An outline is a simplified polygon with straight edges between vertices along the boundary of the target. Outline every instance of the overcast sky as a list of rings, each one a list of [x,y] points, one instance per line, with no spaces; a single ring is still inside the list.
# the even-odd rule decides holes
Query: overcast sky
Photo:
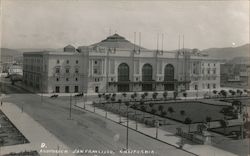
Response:
[[[21,0],[2,0],[1,10],[2,16],[2,36],[2,47],[13,48],[60,48],[68,44],[76,46],[89,45],[100,41],[104,39],[110,34],[110,29],[112,34],[116,32],[133,42],[134,32],[141,32],[142,36],[141,46],[152,49],[156,49],[157,37],[157,33],[164,33],[164,50],[178,49],[178,36],[184,34],[185,36],[185,47],[204,49],[214,47],[223,47],[236,46],[249,43],[249,1],[154,1],[89,1],[77,0],[73,1],[59,0]],[[161,47],[161,38],[160,43],[159,47]]]

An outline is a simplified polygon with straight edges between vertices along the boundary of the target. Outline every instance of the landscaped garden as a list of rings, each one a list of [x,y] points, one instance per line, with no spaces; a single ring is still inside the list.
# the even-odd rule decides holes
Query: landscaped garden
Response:
[[[103,107],[103,109],[125,116],[127,111],[129,112],[129,116],[136,117],[139,121],[143,121],[146,118],[151,118],[148,116],[149,114],[154,121],[155,117],[168,118],[184,123],[188,124],[193,123],[200,123],[205,122],[218,121],[226,118],[227,120],[237,118],[233,112],[233,108],[227,105],[219,105],[208,103],[203,102],[196,100],[191,101],[189,100],[178,100],[176,101],[174,97],[170,99],[166,99],[163,92],[162,98],[157,98],[159,93],[153,93],[150,98],[146,93],[139,96],[137,93],[135,93],[128,95],[124,92],[123,96],[118,99],[115,94],[99,94],[99,101],[94,104],[95,107]],[[144,116],[146,112],[147,116]]]
[[[27,143],[29,142],[22,134],[13,124],[4,113],[0,110],[0,147],[3,146],[7,146],[21,144]]]

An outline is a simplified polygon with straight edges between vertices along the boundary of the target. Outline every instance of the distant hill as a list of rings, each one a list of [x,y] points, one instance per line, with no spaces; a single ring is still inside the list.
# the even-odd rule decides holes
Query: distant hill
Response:
[[[4,48],[0,48],[0,55],[3,56],[11,56],[18,55],[22,55],[22,53],[20,51],[12,49]]]
[[[5,48],[0,48],[0,62],[5,63],[9,62],[13,62],[14,61],[19,63],[20,62],[21,64],[22,60],[22,53],[16,50]]]
[[[203,50],[200,52],[208,54],[210,57],[222,59],[230,60],[237,57],[250,57],[250,44],[246,44],[241,46],[235,47],[218,48],[211,48]]]
[[[250,65],[250,57],[236,57],[228,61],[227,62],[227,63],[234,64],[246,64]]]

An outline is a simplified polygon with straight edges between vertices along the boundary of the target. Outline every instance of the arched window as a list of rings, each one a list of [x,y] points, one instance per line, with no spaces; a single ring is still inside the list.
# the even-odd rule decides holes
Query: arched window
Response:
[[[142,81],[152,81],[152,76],[153,70],[152,65],[148,64],[145,64],[142,68]]]
[[[129,66],[125,63],[123,63],[119,65],[118,68],[118,81],[129,81]]]
[[[173,81],[174,79],[174,68],[172,64],[169,64],[165,66],[164,73],[164,81]]]

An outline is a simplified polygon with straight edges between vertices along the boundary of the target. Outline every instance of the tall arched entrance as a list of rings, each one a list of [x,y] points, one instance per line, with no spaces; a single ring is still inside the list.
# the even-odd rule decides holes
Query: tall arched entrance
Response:
[[[146,65],[143,65],[142,70],[142,91],[152,91],[152,82],[153,70],[152,65],[148,64],[144,64]]]
[[[171,91],[175,90],[174,89],[174,66],[171,64],[167,64],[164,69],[164,79],[165,83],[164,86],[164,90]]]
[[[128,92],[129,90],[129,66],[125,63],[121,63],[118,67],[118,92]]]

